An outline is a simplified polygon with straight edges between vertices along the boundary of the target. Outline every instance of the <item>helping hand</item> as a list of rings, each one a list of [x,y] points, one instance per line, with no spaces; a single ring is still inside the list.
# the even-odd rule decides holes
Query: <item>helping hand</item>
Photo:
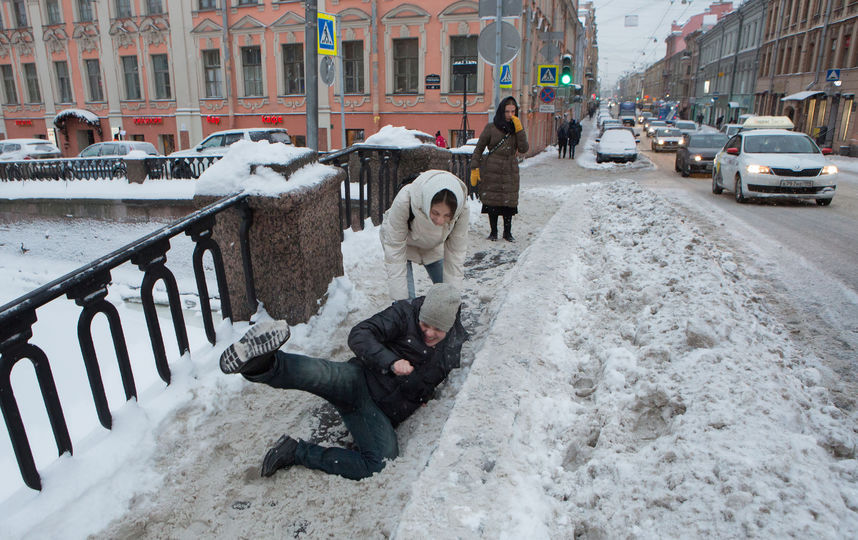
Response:
[[[413,372],[414,369],[411,363],[407,360],[403,359],[399,359],[392,364],[391,369],[395,375],[401,376],[408,375]]]
[[[480,180],[480,175],[479,170],[480,169],[476,168],[471,170],[470,177],[470,183],[472,187],[476,187]]]
[[[520,120],[517,116],[513,116],[512,115],[511,120],[515,128],[515,132],[517,133],[523,130],[523,128]]]

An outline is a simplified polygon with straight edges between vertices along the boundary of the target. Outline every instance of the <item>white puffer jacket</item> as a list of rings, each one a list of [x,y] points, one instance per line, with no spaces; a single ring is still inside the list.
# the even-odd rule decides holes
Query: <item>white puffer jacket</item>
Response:
[[[385,212],[383,222],[380,228],[380,236],[384,252],[390,296],[394,300],[408,298],[406,275],[406,261],[422,264],[428,264],[443,259],[443,280],[461,290],[463,277],[463,265],[467,247],[467,235],[469,223],[469,213],[467,203],[467,189],[464,183],[450,172],[439,170],[430,170],[422,173],[411,183],[404,186],[398,193],[389,209]],[[455,195],[458,205],[451,222],[443,226],[437,226],[429,219],[432,198],[442,189],[448,189]],[[412,212],[414,217],[409,229],[408,219]]]

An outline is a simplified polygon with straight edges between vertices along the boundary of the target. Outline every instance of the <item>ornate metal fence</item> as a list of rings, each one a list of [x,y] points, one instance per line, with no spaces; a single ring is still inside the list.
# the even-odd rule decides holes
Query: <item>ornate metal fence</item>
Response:
[[[195,243],[192,260],[206,336],[213,345],[216,339],[211,307],[202,261],[207,251],[212,257],[223,317],[231,319],[232,315],[221,250],[211,235],[217,214],[232,207],[238,208],[242,215],[241,248],[248,297],[256,308],[256,296],[252,278],[247,224],[252,218],[244,193],[231,195],[127,245],[97,260],[0,307],[0,405],[24,482],[33,489],[41,489],[41,482],[11,384],[11,371],[18,361],[28,359],[33,365],[59,454],[74,451],[52,373],[49,359],[42,349],[30,342],[39,309],[64,295],[82,308],[77,324],[78,339],[99,422],[106,428],[111,429],[112,420],[93,342],[91,324],[95,315],[101,313],[107,318],[126,398],[136,397],[137,393],[121,322],[116,307],[106,300],[111,270],[129,261],[142,271],[141,301],[158,374],[169,385],[171,375],[153,296],[154,285],[161,280],[166,287],[172,321],[181,355],[190,350],[175,277],[165,264],[170,239],[185,232]]]

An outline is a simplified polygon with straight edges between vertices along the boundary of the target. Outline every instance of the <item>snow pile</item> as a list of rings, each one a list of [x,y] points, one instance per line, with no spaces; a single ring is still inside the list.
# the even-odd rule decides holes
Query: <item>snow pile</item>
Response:
[[[434,144],[434,138],[429,134],[416,130],[410,130],[404,127],[395,127],[391,125],[386,125],[378,132],[367,138],[364,142],[355,144],[359,145],[387,146],[399,148],[411,148],[419,146],[423,144]],[[433,142],[422,142],[417,136],[429,137]]]
[[[294,183],[266,167],[257,167],[255,174],[250,174],[251,165],[261,165],[276,164],[285,165],[313,153],[311,149],[294,147],[279,143],[271,143],[267,141],[254,141],[240,140],[230,146],[224,157],[213,164],[200,175],[196,185],[196,195],[210,195],[214,196],[225,195],[243,190],[253,195],[274,196],[293,189],[306,186],[306,183]]]
[[[435,453],[417,484],[394,537],[417,537],[431,522],[434,534],[443,537],[656,537],[835,537],[858,528],[858,466],[853,422],[829,402],[812,358],[803,358],[789,345],[788,333],[744,285],[741,268],[683,220],[665,200],[630,181],[575,187],[583,191],[560,209],[505,280],[492,328],[476,358]]]
[[[123,155],[124,159],[145,159],[150,157],[154,157],[141,150],[132,150],[124,156]]]
[[[55,117],[53,121],[55,125],[60,121],[68,117],[76,117],[90,124],[99,124],[100,120],[97,115],[87,110],[74,108],[70,108],[59,112]]]

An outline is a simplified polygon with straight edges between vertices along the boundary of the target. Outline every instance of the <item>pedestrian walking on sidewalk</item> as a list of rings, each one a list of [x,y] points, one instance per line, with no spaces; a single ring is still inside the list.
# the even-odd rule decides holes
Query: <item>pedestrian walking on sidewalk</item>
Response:
[[[322,446],[283,435],[265,455],[261,466],[261,475],[268,478],[278,470],[297,464],[356,480],[368,477],[382,470],[386,461],[396,459],[399,450],[395,427],[432,398],[435,389],[460,362],[461,347],[466,335],[460,319],[461,294],[450,284],[436,284],[431,287],[425,297],[394,302],[391,306],[353,327],[349,335],[348,344],[355,356],[347,362],[338,362],[279,351],[291,334],[286,321],[258,322],[237,342],[229,346],[220,356],[220,368],[225,374],[241,373],[247,380],[276,388],[307,391],[324,399],[335,407],[353,438],[356,449]]]
[[[575,155],[575,148],[580,141],[582,130],[582,126],[577,120],[573,118],[570,123],[569,134],[569,150],[570,158],[574,159]]]
[[[558,150],[558,158],[565,158],[568,144],[569,140],[569,131],[570,123],[564,120],[559,126],[557,130]]]
[[[471,184],[478,187],[478,192],[482,205],[482,213],[488,214],[490,226],[489,240],[497,240],[497,228],[498,216],[503,216],[504,224],[503,238],[511,242],[515,241],[511,231],[512,218],[517,212],[520,182],[517,154],[528,152],[529,146],[526,133],[518,117],[519,106],[513,97],[507,97],[500,102],[492,123],[487,124],[480,136],[470,163],[471,173]],[[485,149],[489,150],[488,155],[482,155]]]
[[[466,255],[469,220],[469,210],[467,202],[467,188],[461,180],[450,172],[441,170],[427,170],[400,189],[389,209],[385,212],[379,234],[383,249],[390,297],[394,300],[417,297],[412,263],[422,264],[433,283],[445,282],[454,285],[458,290],[462,289],[464,259]]]

